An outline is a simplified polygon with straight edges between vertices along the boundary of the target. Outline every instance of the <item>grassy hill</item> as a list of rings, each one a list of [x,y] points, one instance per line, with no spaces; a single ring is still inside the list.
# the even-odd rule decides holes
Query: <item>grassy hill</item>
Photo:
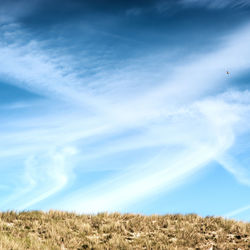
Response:
[[[29,249],[35,250],[58,249],[58,250],[67,249],[172,249],[250,249],[250,223],[237,222],[232,220],[226,220],[221,218],[209,217],[203,218],[194,214],[186,215],[170,215],[160,216],[156,215],[148,216],[115,213],[111,214],[103,213],[96,215],[79,215],[72,213],[53,211],[46,213],[35,211],[18,213],[12,212],[0,213],[0,249],[16,250]]]

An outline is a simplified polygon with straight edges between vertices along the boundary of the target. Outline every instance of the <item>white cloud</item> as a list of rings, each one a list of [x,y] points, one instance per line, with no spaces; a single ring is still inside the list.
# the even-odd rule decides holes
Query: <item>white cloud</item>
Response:
[[[19,208],[29,208],[51,196],[65,187],[74,168],[69,162],[73,159],[82,159],[81,164],[84,169],[84,157],[100,158],[105,155],[149,147],[159,147],[161,151],[150,160],[126,167],[114,177],[100,183],[93,189],[85,187],[72,193],[60,203],[54,204],[55,207],[84,211],[119,209],[137,199],[142,198],[164,189],[170,189],[189,178],[192,173],[206,166],[209,161],[222,158],[235,141],[236,137],[241,133],[241,124],[249,120],[249,93],[231,90],[232,91],[212,97],[208,95],[217,92],[219,86],[226,86],[228,79],[225,73],[227,67],[232,69],[233,76],[250,66],[250,52],[249,48],[250,38],[249,25],[231,36],[224,39],[223,45],[215,52],[205,55],[196,55],[196,59],[191,61],[186,60],[172,71],[163,84],[159,84],[146,91],[140,88],[128,97],[120,90],[110,91],[108,82],[100,77],[97,87],[103,85],[101,94],[91,90],[81,77],[68,67],[69,62],[58,63],[54,56],[43,50],[37,41],[24,45],[17,43],[8,46],[0,45],[0,52],[3,59],[0,63],[0,73],[11,83],[42,95],[50,100],[40,101],[46,112],[36,116],[37,107],[22,117],[13,117],[0,129],[0,138],[3,143],[0,148],[0,157],[12,157],[21,155],[24,159],[24,178],[19,187],[25,192],[15,193],[12,200],[21,200],[30,191],[29,201],[24,200]],[[99,142],[99,147],[95,148],[94,154],[83,147],[91,147],[91,140]],[[111,83],[120,78],[128,72],[120,70],[119,75],[109,75]],[[236,173],[235,166],[225,167],[241,181],[244,180]],[[126,136],[131,129],[136,129],[138,133]],[[169,153],[169,147],[178,148]],[[117,135],[121,135],[120,139],[111,139]]]
[[[235,176],[236,179],[241,183],[250,187],[250,171],[249,167],[239,163],[235,158],[227,154],[223,154],[222,156],[217,159],[220,164],[228,171]]]
[[[231,217],[235,217],[237,215],[242,214],[242,213],[247,211],[250,210],[250,205],[249,205],[242,207],[232,211],[224,215],[224,217],[229,218]]]
[[[186,6],[192,5],[203,6],[210,8],[223,8],[227,7],[231,8],[238,7],[243,7],[250,6],[250,1],[248,0],[180,0],[180,3]]]
[[[43,200],[54,194],[64,188],[67,183],[72,171],[72,164],[71,162],[73,157],[77,152],[74,147],[66,147],[59,150],[54,150],[42,155],[36,155],[30,156],[26,159],[22,182],[24,183],[21,189],[18,185],[18,189],[11,195],[6,199],[2,199],[1,206],[8,208],[11,204],[15,204],[16,209],[21,210],[25,209],[30,206]],[[19,200],[22,196],[22,201]]]
[[[237,92],[234,96],[238,96],[238,99],[233,101],[228,98],[229,94],[223,94],[197,102],[191,105],[188,113],[179,113],[173,118],[176,120],[168,119],[164,122],[164,127],[159,130],[159,126],[155,127],[159,134],[148,137],[151,134],[144,134],[144,141],[136,137],[131,139],[131,144],[120,142],[121,147],[129,148],[133,149],[138,146],[132,145],[139,143],[141,148],[147,146],[147,141],[156,145],[161,145],[167,147],[161,153],[151,160],[142,165],[131,166],[123,171],[117,176],[98,185],[93,189],[81,190],[65,198],[59,206],[65,209],[71,209],[71,205],[64,204],[74,204],[74,211],[83,212],[96,212],[101,209],[103,211],[111,211],[120,210],[136,200],[153,194],[162,189],[169,190],[178,184],[179,185],[194,172],[199,170],[212,160],[215,160],[224,155],[227,150],[233,145],[236,134],[236,129],[241,123],[245,116],[239,103],[243,99]],[[166,145],[172,146],[179,145],[178,149],[168,153],[169,148]],[[239,174],[233,165],[235,171],[231,172],[238,178]],[[118,148],[120,144],[114,146],[114,150]],[[244,111],[249,113],[249,107]],[[155,143],[153,138],[158,138]],[[99,195],[99,190],[103,191]]]

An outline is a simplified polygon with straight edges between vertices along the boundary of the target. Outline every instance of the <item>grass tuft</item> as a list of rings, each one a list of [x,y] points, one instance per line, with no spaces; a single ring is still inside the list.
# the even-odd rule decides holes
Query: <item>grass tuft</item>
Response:
[[[79,215],[77,214],[51,210],[47,213],[39,211],[27,211],[18,213],[11,211],[0,213],[0,249],[24,250],[25,249],[39,250],[94,249],[200,249],[250,249],[250,224],[232,220],[228,220],[218,217],[209,217],[203,218],[195,214],[181,215],[180,214],[159,216],[160,215],[145,216],[133,214],[105,213],[100,213],[96,215]]]

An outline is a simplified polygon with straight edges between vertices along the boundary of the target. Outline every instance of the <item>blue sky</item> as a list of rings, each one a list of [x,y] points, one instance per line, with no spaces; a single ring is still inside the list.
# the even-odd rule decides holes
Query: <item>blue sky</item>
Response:
[[[84,0],[59,0],[14,1],[1,0],[0,5],[0,156],[0,210],[58,209],[83,213],[94,213],[104,211],[113,211],[149,214],[184,213],[196,213],[203,216],[211,215],[228,217],[246,221],[250,220],[250,18],[250,2],[246,0],[178,0],[174,1],[152,0]]]

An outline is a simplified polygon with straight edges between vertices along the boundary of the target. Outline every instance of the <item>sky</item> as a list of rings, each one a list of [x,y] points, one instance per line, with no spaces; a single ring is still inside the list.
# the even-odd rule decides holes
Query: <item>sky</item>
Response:
[[[81,0],[0,0],[0,207],[0,211],[47,210],[52,209],[85,213],[112,212],[152,214],[193,213],[203,216],[220,216],[250,222],[250,0]]]

